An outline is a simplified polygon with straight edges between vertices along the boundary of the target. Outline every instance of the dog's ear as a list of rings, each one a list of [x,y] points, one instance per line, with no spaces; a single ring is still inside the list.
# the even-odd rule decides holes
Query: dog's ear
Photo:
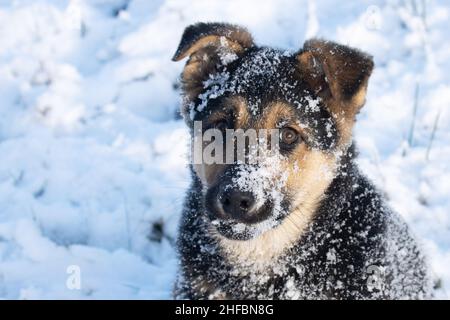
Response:
[[[297,57],[302,75],[319,96],[323,98],[328,102],[327,106],[336,117],[352,120],[359,110],[364,105],[368,80],[371,74],[374,65],[372,57],[356,49],[328,41],[313,39],[307,41]]]
[[[172,60],[178,61],[186,57],[189,57],[182,74],[182,81],[184,93],[188,98],[193,99],[203,90],[203,81],[207,80],[210,74],[214,73],[219,65],[227,64],[231,60],[238,57],[248,48],[253,47],[253,42],[252,37],[248,31],[241,27],[229,24],[219,23],[197,23],[186,28],[183,34],[178,48]]]

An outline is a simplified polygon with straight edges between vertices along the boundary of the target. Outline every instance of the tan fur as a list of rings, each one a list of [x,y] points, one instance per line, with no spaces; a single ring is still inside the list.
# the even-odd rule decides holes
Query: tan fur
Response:
[[[277,102],[267,106],[264,112],[261,120],[259,126],[262,128],[269,129],[276,128],[278,122],[282,119],[292,119],[295,115],[291,107],[286,104],[281,102]]]
[[[299,145],[291,155],[283,161],[284,172],[289,172],[284,192],[293,198],[293,209],[279,225],[249,240],[231,240],[220,235],[212,225],[209,231],[219,240],[228,258],[237,263],[248,263],[254,266],[264,266],[269,264],[299,240],[312,220],[320,202],[335,175],[339,156],[350,144],[355,117],[364,103],[368,79],[373,67],[372,59],[359,51],[321,40],[310,40],[305,43],[304,49],[297,57],[301,73],[324,102],[336,121],[340,139],[338,142],[337,151],[332,153],[310,149],[304,143]],[[188,94],[196,93],[195,88],[204,73],[209,73],[215,62],[209,58],[214,55],[203,50],[212,50],[221,44],[219,38],[214,36],[206,36],[195,43],[184,55],[192,55],[183,73],[184,82],[191,85],[192,91],[185,89]],[[278,102],[268,106],[258,123],[251,124],[254,129],[275,129],[280,120],[286,121],[304,135],[308,134],[307,130],[296,125],[295,116],[291,106]],[[194,166],[195,171],[206,187],[213,185],[224,168],[223,165],[203,165]],[[239,116],[235,129],[248,125],[248,112],[244,99],[235,97],[231,104],[237,107]],[[242,52],[244,46],[238,42],[227,39],[227,45],[235,52]]]
[[[337,127],[339,134],[339,140],[337,144],[337,150],[343,151],[351,144],[352,138],[352,133],[355,122],[355,117],[358,112],[365,102],[366,93],[367,89],[367,84],[361,87],[349,101],[336,101],[329,98],[326,102],[327,107],[331,110],[334,117],[336,121]]]
[[[242,97],[236,96],[227,98],[224,103],[227,107],[219,111],[212,114],[206,119],[203,121],[214,122],[223,119],[225,113],[228,108],[232,109],[232,112],[237,115],[236,120],[236,128],[243,127],[247,124],[248,119],[249,115],[247,107],[245,101]],[[224,170],[225,166],[220,164],[208,164],[203,163],[199,164],[194,164],[193,167],[195,172],[202,182],[203,186],[208,187],[215,183],[217,178],[223,170]],[[203,148],[209,143],[211,142],[203,142]],[[193,154],[194,150],[192,145],[191,153]]]
[[[223,103],[223,108],[214,112],[208,116],[203,120],[207,122],[215,122],[226,118],[228,111],[235,115],[235,128],[241,128],[245,127],[248,123],[249,118],[249,114],[248,107],[244,98],[240,96],[232,96],[224,99]]]
[[[300,127],[298,124],[298,120],[291,106],[283,102],[276,102],[267,106],[262,118],[255,126],[256,127],[262,129],[274,129],[278,128],[278,123],[281,121],[288,123],[284,125],[287,125],[297,130],[300,134],[305,136],[308,135],[308,127]]]
[[[288,172],[288,177],[285,191],[292,195],[294,210],[286,217],[280,225],[252,239],[245,241],[228,239],[213,231],[212,232],[221,243],[229,258],[237,263],[248,262],[252,264],[263,266],[272,261],[299,240],[310,222],[322,197],[332,180],[335,174],[337,160],[334,155],[316,150],[309,149],[305,144],[300,144],[290,157],[285,159],[283,164],[284,170]],[[274,128],[279,120],[294,116],[291,107],[282,103],[275,103],[267,111],[259,125],[267,129]]]
[[[216,66],[219,62],[219,58],[217,54],[217,48],[211,46],[207,46],[200,49],[191,55],[182,73],[182,77],[183,91],[186,98],[190,101],[194,100],[199,95],[203,89],[203,81],[207,79],[209,75],[216,73]]]
[[[190,57],[182,73],[183,90],[187,99],[191,101],[197,97],[201,92],[203,88],[202,83],[210,75],[214,73],[219,60],[218,54],[220,49],[227,50],[241,56],[245,49],[250,47],[254,44],[251,35],[243,28],[230,29],[228,36],[210,35],[204,36],[192,44],[187,49],[176,56],[174,60],[178,61],[186,57]],[[186,110],[182,109],[182,113],[184,116]]]
[[[274,260],[299,240],[313,217],[322,196],[333,179],[335,170],[335,160],[330,155],[317,151],[308,151],[305,146],[292,159],[288,159],[286,165],[286,169],[289,173],[287,188],[293,192],[298,192],[294,196],[294,205],[295,209],[285,218],[281,224],[252,239],[245,241],[235,240],[231,240],[216,233],[214,233],[220,242],[226,253],[229,258],[236,263],[243,263],[247,262],[255,265],[263,267]],[[299,162],[298,167],[294,164],[297,160]],[[326,174],[319,174],[323,172]]]
[[[229,98],[229,103],[227,100],[227,103],[231,104],[235,109],[236,118],[236,122],[235,126],[236,128],[240,128],[244,127],[248,124],[249,118],[249,113],[247,104],[244,98],[240,96],[237,96]]]
[[[364,104],[368,81],[373,68],[373,61],[371,57],[357,50],[328,41],[317,39],[312,39],[305,42],[304,49],[297,57],[299,64],[299,68],[308,83],[324,101],[326,106],[336,120],[340,137],[338,144],[338,149],[343,150],[347,147],[351,141],[352,130],[355,120],[356,115]]]
[[[216,164],[208,164],[203,163],[199,164],[194,164],[193,167],[196,174],[200,179],[204,187],[209,187],[215,183],[217,179],[217,178],[224,169],[226,165]]]
[[[237,53],[243,50],[243,46],[237,42],[226,38],[214,35],[210,35],[200,39],[196,42],[187,50],[178,57],[177,57],[176,61],[178,61],[188,56],[189,56],[203,48],[208,46],[219,47],[225,45],[231,50]]]
[[[232,240],[215,233],[229,258],[236,263],[242,263],[246,261],[257,266],[263,267],[270,263],[298,241],[313,218],[321,199],[335,175],[338,161],[339,153],[332,154],[308,149],[305,144],[301,144],[289,158],[286,164],[286,169],[289,173],[286,189],[294,198],[294,210],[290,212],[280,225],[252,239],[246,241]],[[354,123],[354,117],[357,111],[364,103],[367,84],[363,84],[350,101],[328,101],[328,105],[337,121],[338,130],[341,137],[338,144],[338,150],[343,151],[351,141],[352,130]],[[292,114],[290,107],[280,103],[273,105],[262,122],[266,128],[273,128],[282,116],[287,118]]]

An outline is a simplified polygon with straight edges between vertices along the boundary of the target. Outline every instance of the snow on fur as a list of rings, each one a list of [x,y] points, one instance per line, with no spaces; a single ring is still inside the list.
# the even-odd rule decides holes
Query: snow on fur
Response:
[[[363,2],[289,0],[280,5],[278,1],[220,1],[209,3],[206,11],[203,2],[122,0],[110,1],[38,1],[25,0],[0,4],[0,154],[0,297],[16,299],[73,298],[170,298],[177,266],[173,247],[184,192],[188,185],[187,154],[187,131],[176,113],[180,103],[176,84],[182,65],[169,62],[184,27],[196,21],[229,21],[247,26],[258,42],[295,51],[302,45],[306,35],[324,37],[361,48],[375,56],[376,68],[371,80],[366,104],[357,122],[355,135],[361,151],[360,166],[388,196],[390,205],[406,219],[417,238],[421,239],[436,279],[436,297],[447,298],[450,290],[450,238],[449,234],[450,152],[450,92],[448,36],[450,10],[446,1],[426,1],[426,10],[403,1],[371,1],[379,10],[369,10]],[[80,266],[82,278],[82,290],[71,290],[66,286],[68,266]],[[415,102],[418,106],[412,144],[408,144]],[[288,280],[285,297],[294,298],[300,294]],[[225,54],[222,58],[223,65],[233,63],[233,56]],[[340,258],[329,251],[327,263],[333,263]],[[432,144],[430,138],[437,118],[437,127]]]

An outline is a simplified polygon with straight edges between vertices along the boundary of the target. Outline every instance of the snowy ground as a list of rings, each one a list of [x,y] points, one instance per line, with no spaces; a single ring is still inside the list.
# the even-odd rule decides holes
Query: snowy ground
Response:
[[[196,21],[223,21],[239,23],[248,27],[258,43],[294,50],[299,49],[305,39],[316,36],[332,39],[364,49],[374,55],[376,68],[370,82],[367,103],[359,117],[355,135],[361,151],[360,163],[362,168],[386,193],[392,206],[408,221],[425,248],[438,283],[437,297],[450,298],[450,58],[450,1],[424,0],[346,1],[329,0],[235,1],[132,0],[0,1],[0,298],[14,299],[79,298],[169,298],[176,267],[173,245],[184,191],[188,184],[186,152],[188,143],[183,122],[178,117],[179,94],[176,83],[183,64],[170,61],[185,26]],[[81,273],[81,290],[72,290],[66,284],[71,266],[78,266]],[[438,118],[432,146],[429,141]]]

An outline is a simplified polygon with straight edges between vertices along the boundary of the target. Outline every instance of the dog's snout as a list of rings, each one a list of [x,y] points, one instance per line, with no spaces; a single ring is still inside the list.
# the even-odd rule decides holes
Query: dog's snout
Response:
[[[223,211],[228,215],[236,219],[241,220],[247,220],[252,214],[255,208],[256,200],[254,195],[250,192],[245,192],[240,190],[236,188],[232,188],[219,193],[219,202],[222,207]]]

